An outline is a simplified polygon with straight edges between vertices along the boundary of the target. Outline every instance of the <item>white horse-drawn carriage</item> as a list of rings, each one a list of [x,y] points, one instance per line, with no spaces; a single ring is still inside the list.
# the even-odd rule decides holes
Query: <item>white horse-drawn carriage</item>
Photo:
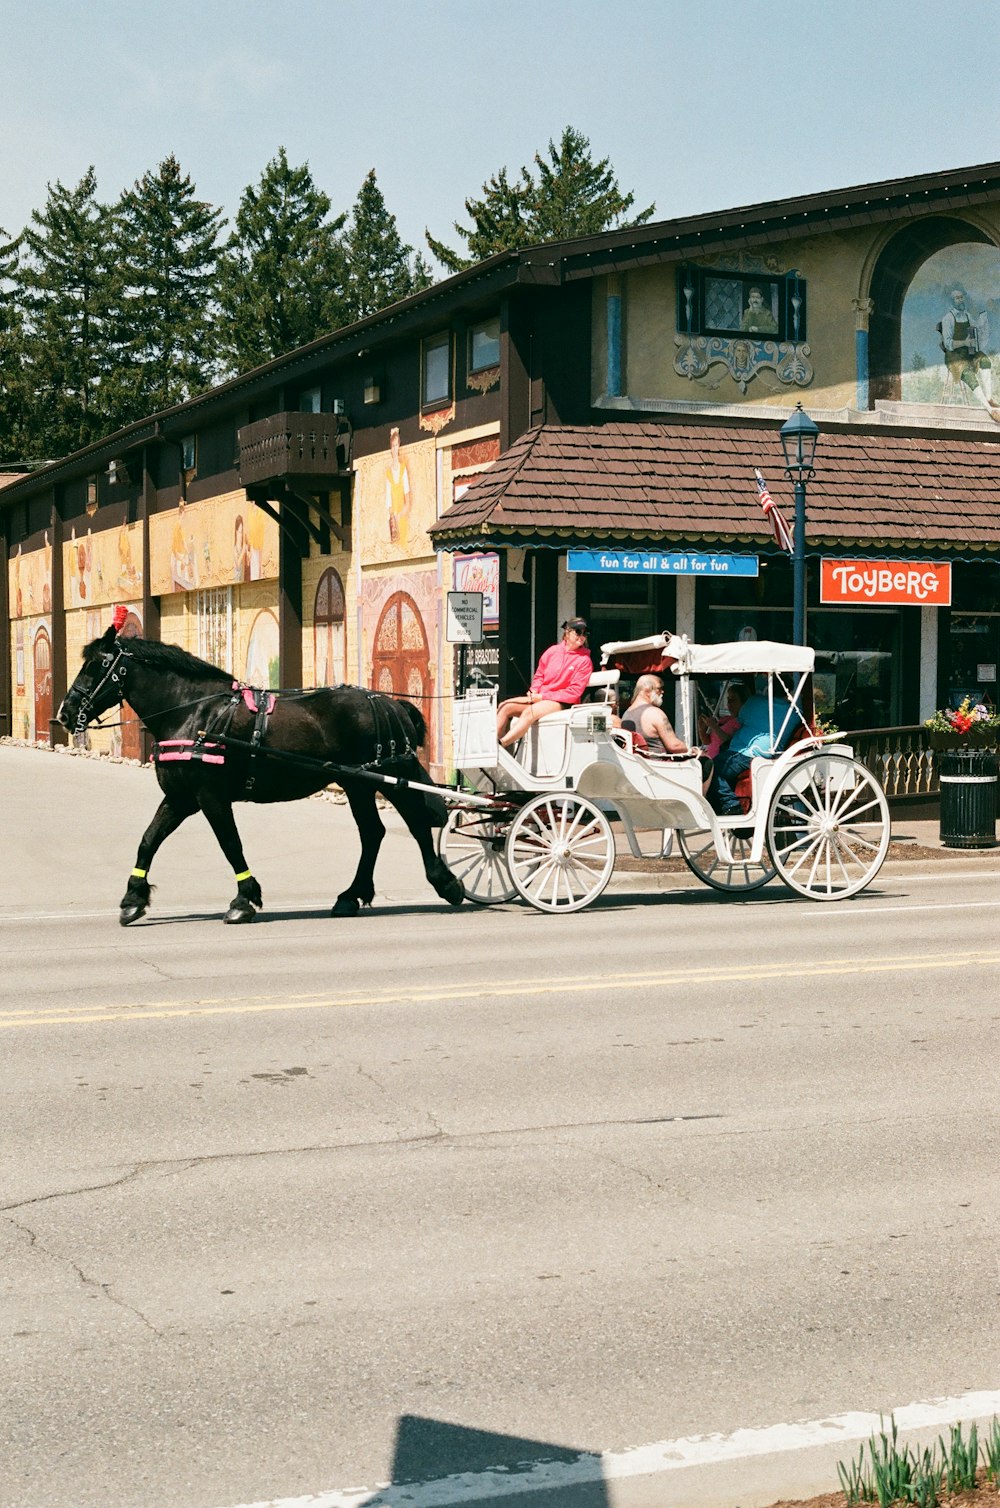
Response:
[[[702,764],[696,754],[650,755],[626,730],[614,727],[609,705],[588,702],[542,718],[514,750],[502,748],[496,736],[496,689],[472,689],[454,703],[454,765],[470,793],[467,806],[456,804],[441,835],[441,854],[462,882],[468,899],[485,905],[521,897],[543,912],[576,911],[596,900],[609,881],[616,858],[615,818],[634,857],[663,858],[670,852],[673,836],[689,868],[710,887],[736,894],[755,890],[776,876],[802,896],[828,901],[854,895],[871,881],[885,858],[890,836],[889,811],[882,787],[845,742],[815,732],[811,688],[814,652],[809,648],[759,641],[703,646],[663,633],[637,642],[606,644],[592,685],[613,685],[623,671],[669,673],[679,681],[680,737],[694,743],[700,687],[754,681],[770,705],[770,754],[753,759],[745,781],[736,787],[745,809],[735,816],[717,816],[703,792]]]

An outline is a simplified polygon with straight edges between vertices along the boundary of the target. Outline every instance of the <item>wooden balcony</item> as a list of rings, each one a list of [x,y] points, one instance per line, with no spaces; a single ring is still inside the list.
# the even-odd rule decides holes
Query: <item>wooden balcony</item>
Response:
[[[350,474],[350,431],[340,416],[326,413],[282,412],[252,423],[238,431],[240,482],[247,487],[286,482],[303,486],[308,490],[329,490],[338,480]]]

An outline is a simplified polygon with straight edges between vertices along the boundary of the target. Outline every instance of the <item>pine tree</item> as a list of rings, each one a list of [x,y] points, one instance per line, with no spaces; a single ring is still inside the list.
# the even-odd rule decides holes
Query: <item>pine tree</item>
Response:
[[[257,185],[244,190],[235,224],[220,265],[219,297],[221,312],[220,339],[230,371],[240,373],[309,342],[344,323],[344,257],[339,237],[346,215],[329,220],[330,198],[315,186],[307,163],[293,169],[289,164],[284,146],[266,166]]]
[[[107,321],[110,288],[108,210],[96,200],[96,176],[91,166],[75,188],[67,188],[60,182],[50,185],[45,209],[32,213],[32,221],[22,236],[27,255],[22,271],[25,316],[24,379],[31,398],[27,440],[34,454],[51,458],[84,446],[106,429],[101,404],[101,382],[108,372]]]
[[[353,207],[343,243],[346,262],[346,286],[345,309],[348,320],[353,321],[374,313],[392,303],[429,285],[431,278],[426,262],[401,240],[395,216],[388,211],[373,168],[365,179]]]
[[[23,318],[20,282],[20,237],[8,241],[6,232],[0,226],[0,464],[27,459],[25,424],[25,394],[23,376]]]
[[[539,173],[530,203],[530,221],[534,239],[539,242],[598,234],[609,229],[642,225],[652,217],[656,206],[652,204],[629,220],[624,220],[635,203],[633,193],[623,194],[608,158],[593,163],[588,138],[571,126],[566,126],[557,147],[551,139],[548,144],[548,162],[537,152],[534,160]]]
[[[630,219],[625,219],[634,205],[634,193],[622,193],[608,157],[594,163],[588,138],[571,126],[566,126],[558,144],[549,140],[547,159],[537,152],[534,158],[537,176],[524,166],[513,184],[503,168],[484,185],[482,197],[466,199],[465,208],[472,222],[471,230],[456,222],[454,228],[465,242],[468,255],[457,252],[426,234],[432,253],[451,271],[458,271],[498,252],[646,223],[655,211],[655,203]]]
[[[222,212],[197,198],[194,185],[172,153],[121,195],[114,218],[115,268],[111,332],[116,364],[104,387],[104,406],[114,428],[185,400],[209,386],[216,372],[217,330],[214,305]]]
[[[455,221],[454,228],[467,243],[468,257],[464,257],[425,232],[430,251],[449,272],[456,272],[497,253],[530,244],[533,238],[529,220],[531,194],[535,186],[526,169],[521,169],[521,179],[515,184],[509,183],[506,167],[502,169],[484,185],[482,198],[465,199],[465,209],[472,222],[472,229],[467,229]]]

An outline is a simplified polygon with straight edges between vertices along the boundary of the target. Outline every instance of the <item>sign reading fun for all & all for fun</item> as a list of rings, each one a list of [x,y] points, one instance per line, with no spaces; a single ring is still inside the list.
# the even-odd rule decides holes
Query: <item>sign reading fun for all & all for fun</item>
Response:
[[[754,555],[688,553],[664,553],[656,551],[622,550],[570,550],[567,554],[567,567],[570,572],[600,574],[639,575],[653,574],[716,577],[724,576],[757,577],[759,573],[758,557]]]

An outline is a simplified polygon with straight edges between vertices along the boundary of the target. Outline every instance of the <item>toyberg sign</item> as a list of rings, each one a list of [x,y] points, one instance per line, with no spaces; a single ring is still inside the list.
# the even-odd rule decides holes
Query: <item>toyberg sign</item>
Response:
[[[919,606],[948,606],[951,602],[951,563],[821,559],[821,602],[827,604]]]

